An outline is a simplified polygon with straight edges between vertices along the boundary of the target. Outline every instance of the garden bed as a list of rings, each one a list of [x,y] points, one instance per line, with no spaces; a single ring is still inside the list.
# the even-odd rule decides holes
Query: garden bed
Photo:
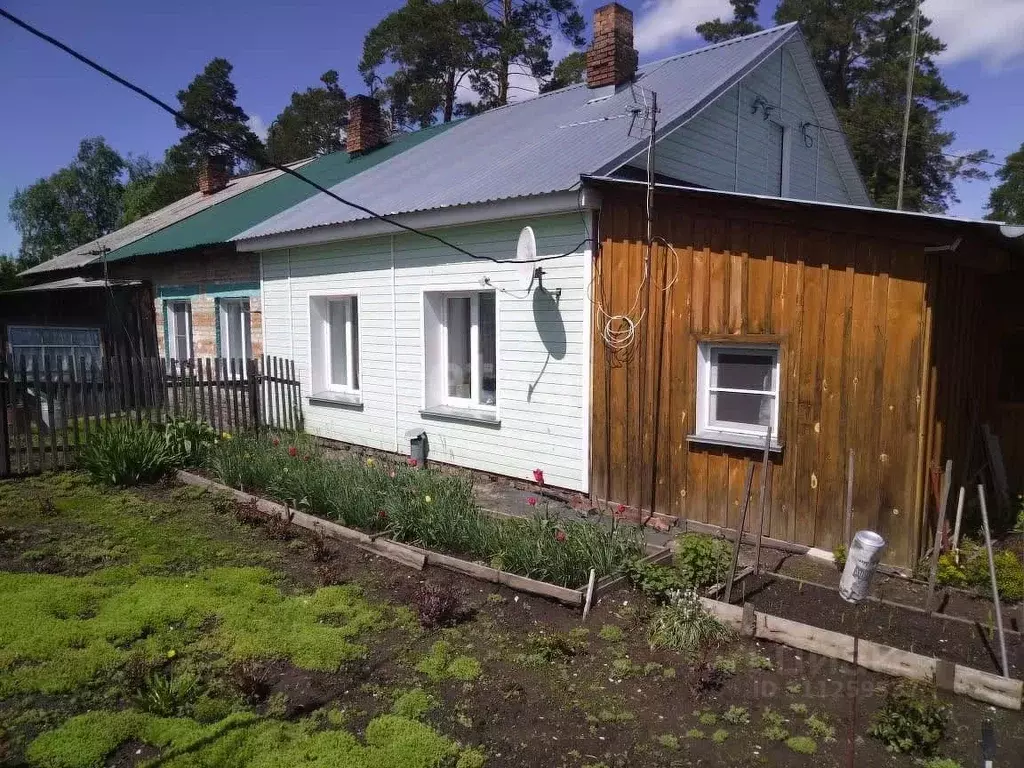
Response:
[[[704,687],[702,665],[671,651],[651,650],[637,621],[647,608],[644,598],[629,590],[608,591],[582,626],[579,611],[429,565],[422,572],[374,555],[347,542],[324,541],[307,533],[290,539],[273,525],[236,522],[247,510],[201,488],[144,487],[130,493],[96,489],[74,476],[0,484],[0,600],[8,617],[25,608],[19,591],[29,584],[37,595],[50,588],[64,596],[48,622],[92,633],[92,623],[116,621],[120,638],[105,666],[71,680],[47,679],[46,691],[35,690],[44,667],[6,655],[34,630],[30,621],[0,628],[0,689],[17,673],[21,693],[0,693],[0,760],[42,768],[112,765],[138,766],[151,759],[168,768],[260,768],[283,765],[386,765],[390,768],[597,768],[671,768],[682,764],[822,766],[843,764],[852,685],[861,687],[856,765],[909,765],[908,757],[892,756],[866,731],[892,679],[861,670],[859,681],[848,664],[778,645],[741,638],[714,649],[706,660],[724,671],[716,685]],[[997,738],[996,765],[1011,764],[1024,750],[1024,724],[1019,716],[942,694],[950,712],[945,736],[935,751],[966,766],[974,763],[982,722],[992,720]],[[147,649],[158,674],[197,673],[201,694],[158,720],[149,714],[121,656],[132,657]],[[423,629],[416,620],[425,586],[451,590],[462,604],[458,625]],[[80,651],[69,637],[67,647],[36,648],[35,654],[55,652],[48,670],[58,671]],[[70,598],[84,588],[98,601],[79,617]],[[765,736],[769,723],[779,723],[791,743]],[[137,635],[129,630],[141,617],[146,611],[148,630]],[[243,697],[237,686],[258,681],[261,689]],[[347,648],[342,658],[320,657],[320,653]],[[252,659],[239,677],[238,654]],[[180,613],[187,603],[199,607],[200,614]],[[139,602],[157,589],[160,602]]]

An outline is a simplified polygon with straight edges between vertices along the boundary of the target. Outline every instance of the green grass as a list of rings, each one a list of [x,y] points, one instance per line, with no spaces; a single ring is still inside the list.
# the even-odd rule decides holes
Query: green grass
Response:
[[[416,669],[435,682],[452,679],[470,682],[479,677],[482,672],[480,662],[470,656],[458,655],[447,641],[438,641],[433,644],[430,652],[417,664]]]

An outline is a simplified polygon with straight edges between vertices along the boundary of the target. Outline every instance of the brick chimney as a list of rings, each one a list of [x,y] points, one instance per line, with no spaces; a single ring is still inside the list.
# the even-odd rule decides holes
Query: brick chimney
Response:
[[[593,23],[593,42],[586,55],[586,80],[589,88],[597,88],[610,85],[618,86],[631,80],[636,72],[638,61],[638,54],[633,45],[633,15],[630,10],[616,3],[610,3],[599,8],[594,12]]]
[[[230,174],[226,157],[217,155],[211,155],[203,158],[200,168],[199,177],[199,190],[205,195],[213,194],[225,188],[230,180]]]
[[[346,131],[346,151],[351,155],[357,155],[366,153],[384,144],[387,137],[379,102],[374,98],[363,95],[358,95],[349,100],[349,119]]]

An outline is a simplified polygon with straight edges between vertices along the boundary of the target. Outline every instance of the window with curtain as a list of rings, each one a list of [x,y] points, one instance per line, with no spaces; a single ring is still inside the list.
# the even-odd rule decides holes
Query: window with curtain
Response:
[[[189,301],[171,301],[166,304],[168,331],[167,350],[168,356],[175,360],[187,360],[191,358],[193,349],[192,336],[192,328],[191,305]]]
[[[249,298],[226,298],[220,300],[220,355],[230,359],[248,359],[252,358],[251,343],[250,310]]]
[[[493,291],[474,292],[442,292],[426,294],[424,328],[426,336],[424,344],[427,406],[445,405],[458,408],[494,408],[497,404],[497,313],[496,298]]]
[[[310,298],[311,344],[311,380],[313,395],[327,393],[358,393],[360,389],[359,318],[358,296],[318,296]]]

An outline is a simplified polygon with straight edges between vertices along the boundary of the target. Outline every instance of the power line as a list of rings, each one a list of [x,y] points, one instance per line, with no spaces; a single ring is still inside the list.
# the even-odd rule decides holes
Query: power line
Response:
[[[245,146],[226,137],[189,118],[150,92],[105,67],[66,44],[0,7],[0,16],[36,37],[61,50],[80,62],[140,96],[189,126],[231,149],[240,156],[294,177],[333,199],[399,229],[430,239],[472,259],[489,261],[497,264],[514,263],[538,263],[576,255],[581,247],[591,240],[588,236],[571,250],[561,254],[530,259],[499,259],[489,256],[476,254],[437,235],[417,229],[341,196],[293,169],[250,153]]]

